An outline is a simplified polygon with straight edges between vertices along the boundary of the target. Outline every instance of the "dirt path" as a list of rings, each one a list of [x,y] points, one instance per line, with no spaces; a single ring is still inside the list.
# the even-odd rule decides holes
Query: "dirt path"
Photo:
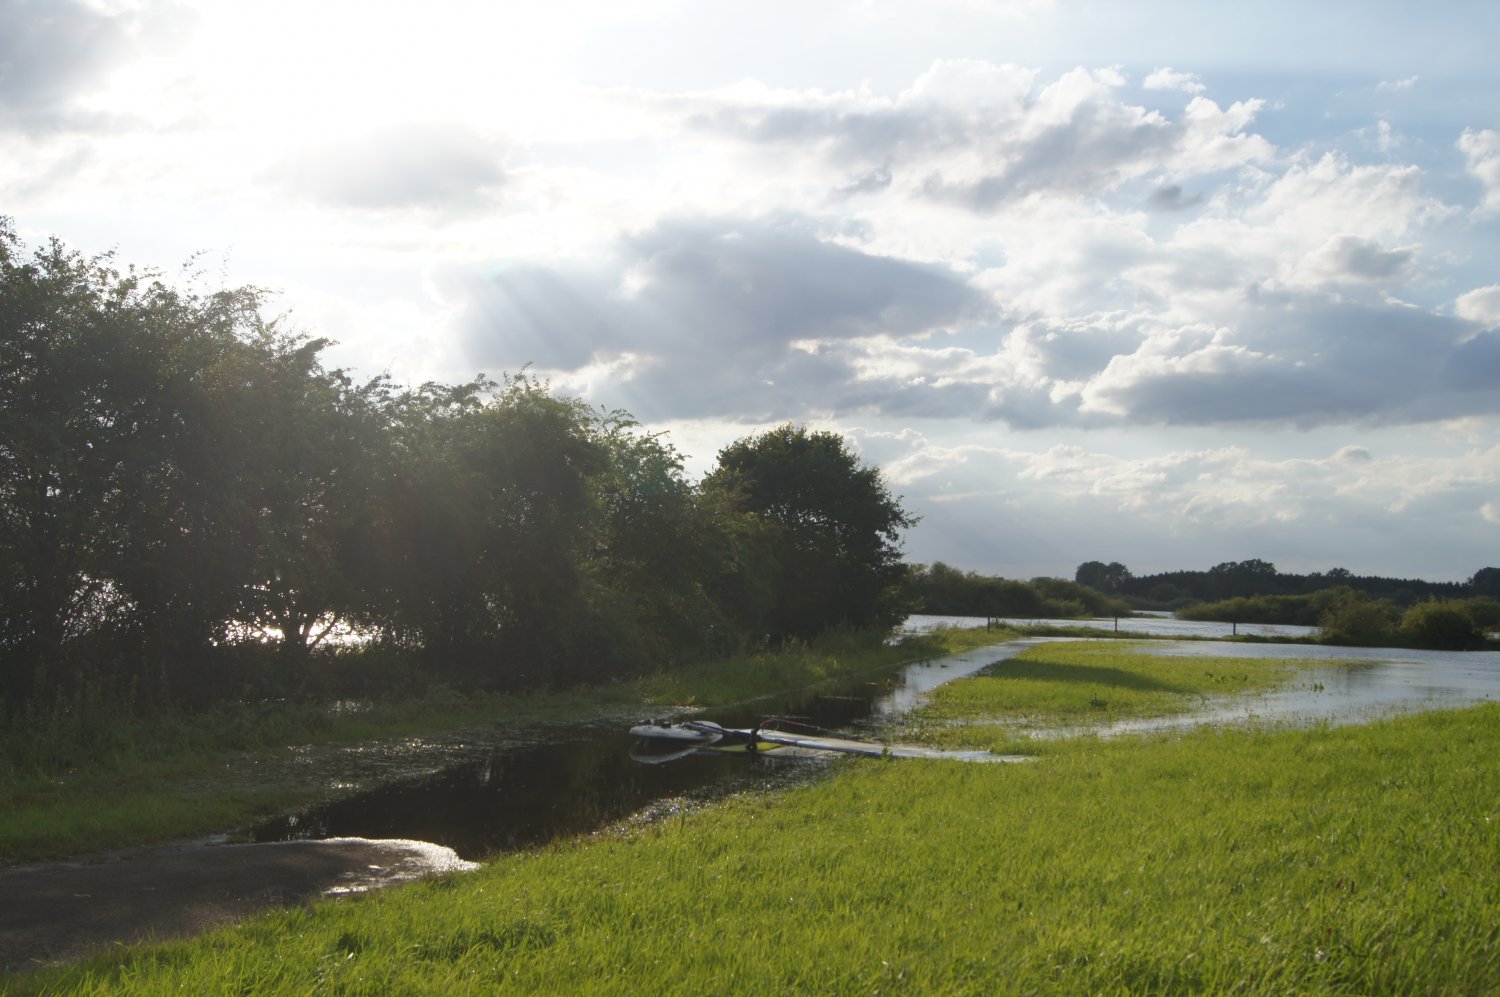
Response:
[[[43,964],[70,961],[117,944],[191,936],[247,917],[266,908],[293,905],[322,896],[361,892],[438,873],[476,868],[445,848],[422,842],[391,840],[337,839],[248,845],[193,843],[129,851],[65,862],[0,869],[0,973],[20,973]]]

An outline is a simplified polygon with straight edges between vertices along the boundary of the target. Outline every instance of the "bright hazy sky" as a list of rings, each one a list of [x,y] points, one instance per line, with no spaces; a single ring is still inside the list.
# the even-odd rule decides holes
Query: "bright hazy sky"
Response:
[[[533,369],[564,392],[666,430],[697,476],[729,440],[788,419],[841,432],[923,521],[906,536],[908,557],[1007,577],[1070,576],[1083,560],[1121,561],[1138,574],[1260,557],[1287,571],[1330,570],[1459,581],[1500,560],[1500,30],[1500,3],[1104,2],[1009,0],[399,2],[295,0],[0,0],[0,209],[33,244],[55,234],[73,247],[180,274],[186,260],[202,286],[254,284],[274,289],[294,325],[337,341],[326,361],[407,384]]]

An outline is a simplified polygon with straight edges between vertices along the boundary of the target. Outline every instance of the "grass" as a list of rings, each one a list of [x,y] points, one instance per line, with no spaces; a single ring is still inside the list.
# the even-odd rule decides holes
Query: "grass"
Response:
[[[724,705],[849,674],[1002,640],[1003,632],[952,630],[889,646],[859,634],[836,634],[817,644],[648,676],[638,680],[551,694],[462,696],[441,687],[413,700],[382,703],[235,705],[209,714],[136,717],[101,699],[83,700],[52,718],[0,728],[0,863],[39,860],[220,832],[247,825],[258,818],[403,774],[402,765],[425,769],[442,763],[455,745],[537,737],[548,725],[602,717],[638,717],[673,707]],[[364,751],[371,743],[394,744],[419,740],[424,746],[387,753]]]
[[[1500,986],[1500,705],[1359,726],[1061,742],[1031,766],[852,760],[819,784],[750,798],[628,833],[498,858],[481,871],[357,899],[280,912],[194,941],[118,952],[86,964],[14,980],[15,993],[703,993],[1245,993],[1249,994],[1488,993]]]

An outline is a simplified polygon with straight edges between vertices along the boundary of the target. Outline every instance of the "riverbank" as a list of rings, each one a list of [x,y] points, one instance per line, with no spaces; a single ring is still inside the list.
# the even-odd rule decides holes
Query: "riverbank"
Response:
[[[67,764],[33,764],[29,772],[0,766],[0,866],[231,832],[265,816],[407,776],[435,771],[475,752],[545,740],[550,727],[590,720],[629,722],[692,707],[717,706],[1003,640],[1004,632],[944,629],[890,645],[856,635],[838,635],[808,647],[661,672],[630,682],[547,695],[462,697],[445,690],[408,702],[248,707],[207,718],[107,719],[113,729],[90,731],[95,744],[84,752],[77,738],[58,733],[51,756],[75,759]],[[23,750],[46,756],[44,748],[29,743]]]
[[[1040,743],[1031,766],[978,766],[944,762],[851,761],[812,785],[734,799],[702,811],[495,859],[479,871],[359,899],[280,912],[192,942],[116,953],[87,965],[21,978],[15,992],[253,991],[695,993],[703,989],[835,993],[899,990],[964,993],[1189,992],[1287,993],[1488,992],[1500,978],[1500,706],[1491,704],[1352,726],[1269,730],[1235,729]],[[1061,662],[1090,672],[1061,672],[1055,659],[1026,681],[1042,683],[1001,708],[981,678],[977,694],[958,683],[940,706],[944,720],[962,721],[966,701],[983,714],[1042,710],[1062,685],[1070,697],[1099,698],[1090,684],[1122,689],[1162,683],[1117,659]]]

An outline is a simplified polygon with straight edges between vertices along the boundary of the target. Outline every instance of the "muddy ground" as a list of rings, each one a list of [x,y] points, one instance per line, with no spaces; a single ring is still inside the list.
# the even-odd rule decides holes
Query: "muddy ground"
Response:
[[[0,973],[21,973],[45,964],[67,962],[125,943],[186,937],[239,920],[267,908],[292,905],[330,895],[357,893],[430,875],[475,868],[448,849],[418,841],[335,839],[246,845],[199,842],[125,851],[66,862],[13,867],[0,870]]]

